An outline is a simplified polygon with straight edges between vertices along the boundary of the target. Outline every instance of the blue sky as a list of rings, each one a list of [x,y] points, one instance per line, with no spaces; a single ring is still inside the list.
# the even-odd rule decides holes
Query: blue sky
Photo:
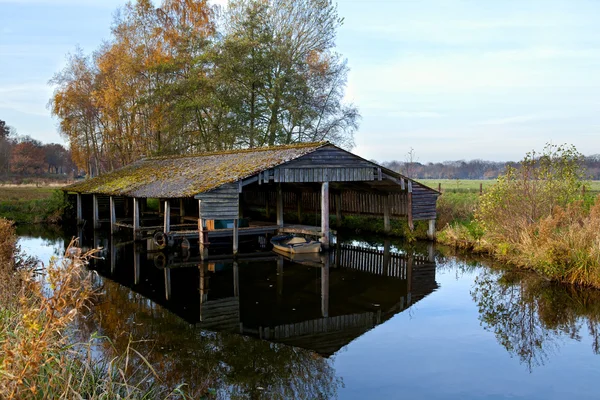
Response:
[[[412,147],[421,162],[463,159],[518,160],[529,150],[540,149],[548,142],[574,144],[584,154],[600,154],[600,1],[504,0],[453,1],[449,0],[340,0],[337,8],[346,21],[338,33],[337,48],[347,58],[351,69],[346,97],[358,106],[363,117],[355,139],[355,152],[366,158],[381,160],[404,159]],[[87,54],[109,37],[113,11],[125,2],[120,0],[0,0],[0,118],[16,128],[20,134],[28,134],[45,142],[63,142],[46,106],[52,90],[46,83],[64,64],[65,55],[79,44]]]

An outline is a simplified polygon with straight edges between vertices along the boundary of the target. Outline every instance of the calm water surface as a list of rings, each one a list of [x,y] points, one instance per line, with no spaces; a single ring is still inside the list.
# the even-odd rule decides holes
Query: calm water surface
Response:
[[[90,233],[84,236],[84,246],[104,246],[103,259],[91,263],[103,296],[81,329],[90,333],[96,331],[115,339],[115,346],[126,346],[130,336],[135,340],[153,339],[138,344],[168,383],[187,382],[209,389],[220,398],[312,398],[375,399],[413,398],[434,399],[597,399],[600,374],[600,292],[551,284],[534,276],[513,273],[476,261],[467,261],[447,256],[427,245],[411,246],[369,238],[340,239],[341,248],[329,255],[290,260],[264,249],[256,249],[253,259],[233,263],[225,258],[201,265],[192,252],[178,251],[169,254],[156,251],[148,244],[117,243]],[[59,232],[19,232],[22,249],[47,263],[51,256],[63,253],[67,241]]]

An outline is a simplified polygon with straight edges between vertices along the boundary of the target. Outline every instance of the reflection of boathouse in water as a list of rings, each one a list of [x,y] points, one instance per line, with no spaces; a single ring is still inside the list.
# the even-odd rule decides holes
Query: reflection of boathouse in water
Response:
[[[319,237],[325,249],[330,243],[330,214],[338,224],[345,215],[364,215],[382,218],[386,232],[391,229],[391,219],[397,218],[406,219],[412,230],[413,221],[424,220],[429,221],[428,235],[433,239],[438,192],[402,175],[325,142],[222,152],[191,156],[178,156],[147,158],[109,173],[65,187],[64,191],[71,194],[70,199],[75,205],[77,222],[97,229],[103,225],[110,228],[111,234],[120,231],[132,233],[136,240],[153,235],[157,243],[164,245],[192,239],[200,243],[200,254],[203,258],[215,242],[226,239],[234,255],[238,252],[239,241],[247,237],[280,233],[295,233]]]
[[[329,253],[290,258],[268,252],[258,252],[235,261],[231,258],[203,262],[197,257],[170,255],[154,251],[150,240],[146,247],[141,243],[130,243],[123,246],[112,245],[113,241],[95,242],[107,246],[106,260],[96,265],[100,272],[170,310],[192,324],[204,330],[242,334],[315,351],[324,356],[330,356],[359,336],[408,308],[437,288],[433,255],[407,255],[392,251],[388,241],[382,248],[378,249],[339,244]]]

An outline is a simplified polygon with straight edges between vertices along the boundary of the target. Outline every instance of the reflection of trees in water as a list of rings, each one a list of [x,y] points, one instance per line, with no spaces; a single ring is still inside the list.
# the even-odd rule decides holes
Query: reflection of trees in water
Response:
[[[117,352],[123,354],[131,340],[135,341],[134,348],[145,356],[161,378],[162,383],[171,388],[183,383],[189,384],[188,389],[197,398],[214,391],[217,398],[267,398],[271,399],[296,398],[325,399],[335,397],[342,380],[335,376],[332,361],[309,351],[232,334],[204,332],[191,326],[166,310],[128,288],[105,279],[100,300],[95,304],[88,317],[80,319],[80,333],[87,335],[96,330],[111,339]],[[102,351],[111,352],[110,344],[105,343]],[[142,360],[137,360],[138,367],[143,368]]]
[[[581,340],[580,330],[586,325],[593,341],[592,350],[597,355],[600,349],[600,291],[551,283],[537,276],[525,275],[507,272],[503,273],[491,270],[483,270],[476,279],[471,294],[479,309],[480,320],[486,329],[494,332],[498,341],[504,346],[511,355],[515,355],[531,370],[536,366],[542,365],[558,349],[561,339],[567,337],[574,340]]]

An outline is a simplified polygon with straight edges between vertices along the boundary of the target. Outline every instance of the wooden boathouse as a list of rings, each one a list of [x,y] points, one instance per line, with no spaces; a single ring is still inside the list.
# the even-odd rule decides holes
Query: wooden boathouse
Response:
[[[365,215],[383,218],[385,229],[389,231],[391,218],[405,218],[412,230],[416,220],[429,220],[428,236],[433,239],[435,234],[436,202],[439,192],[404,176],[344,150],[327,142],[228,151],[188,156],[172,156],[145,158],[112,172],[67,186],[62,190],[72,195],[78,224],[91,223],[96,230],[103,224],[110,225],[111,234],[123,229],[132,231],[134,238],[139,239],[153,235],[156,243],[167,245],[178,239],[198,239],[202,257],[207,251],[211,240],[219,238],[233,238],[233,255],[238,253],[239,236],[284,233],[295,233],[319,237],[324,248],[328,248],[331,240],[330,215],[338,222],[346,215]],[[284,222],[284,213],[293,216],[296,223],[290,224]],[[307,215],[320,216],[320,223],[313,217],[314,225],[308,224]],[[149,198],[158,203],[158,208],[149,208]],[[263,217],[256,217],[258,209]]]

